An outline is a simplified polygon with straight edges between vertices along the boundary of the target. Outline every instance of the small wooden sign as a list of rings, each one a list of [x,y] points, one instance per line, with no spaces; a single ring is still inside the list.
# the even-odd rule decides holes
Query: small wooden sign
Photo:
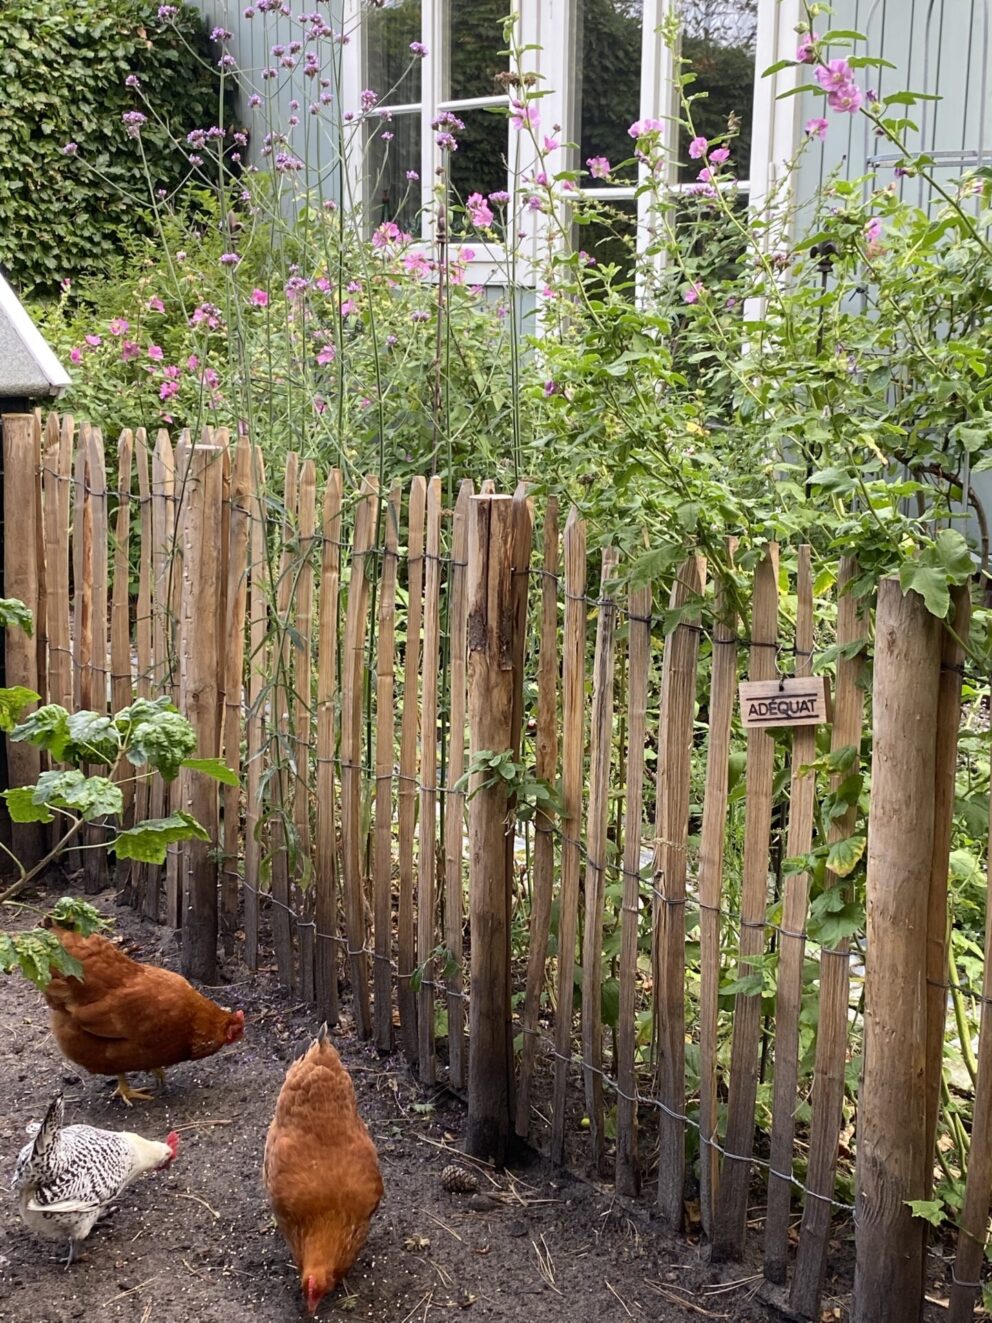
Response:
[[[828,718],[825,676],[810,677],[792,677],[766,681],[744,681],[739,684],[739,694],[742,718],[745,729],[758,728],[811,726],[826,722]]]

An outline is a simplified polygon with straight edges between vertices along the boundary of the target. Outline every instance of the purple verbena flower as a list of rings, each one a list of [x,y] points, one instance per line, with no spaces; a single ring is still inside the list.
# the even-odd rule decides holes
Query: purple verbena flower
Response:
[[[65,144],[61,149],[62,154],[69,157],[75,157],[78,153],[78,143],[71,141]]]
[[[422,43],[418,41],[414,41],[409,44],[409,51],[417,58],[422,59],[426,57],[429,53],[427,47]]]
[[[141,126],[146,122],[147,118],[144,114],[138,111],[123,112],[122,121],[129,136],[137,139],[140,135]]]

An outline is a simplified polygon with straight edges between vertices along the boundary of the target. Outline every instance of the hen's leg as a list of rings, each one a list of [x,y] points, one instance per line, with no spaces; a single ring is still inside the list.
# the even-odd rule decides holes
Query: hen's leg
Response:
[[[68,1270],[73,1261],[76,1247],[76,1242],[74,1238],[70,1237],[69,1246],[69,1252],[64,1266],[64,1270]]]
[[[118,1079],[118,1086],[111,1098],[120,1097],[126,1106],[130,1107],[135,1099],[144,1100],[151,1100],[153,1095],[147,1091],[134,1089],[130,1086],[126,1074],[119,1074]]]
[[[161,1091],[166,1091],[166,1076],[164,1068],[154,1068],[151,1073],[156,1077]]]

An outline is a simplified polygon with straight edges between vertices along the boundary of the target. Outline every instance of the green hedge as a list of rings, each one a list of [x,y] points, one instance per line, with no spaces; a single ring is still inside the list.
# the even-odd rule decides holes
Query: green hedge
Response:
[[[151,222],[150,193],[138,143],[128,135],[121,116],[136,109],[148,115],[141,136],[153,185],[172,189],[190,168],[183,148],[188,131],[215,123],[218,105],[217,59],[198,13],[182,6],[171,22],[158,18],[158,4],[143,0],[1,0],[0,15],[0,267],[23,294],[44,294],[66,277],[102,268],[117,248],[120,235],[148,228]],[[140,90],[125,85],[130,74],[139,77]],[[76,156],[64,154],[68,143],[78,144]]]

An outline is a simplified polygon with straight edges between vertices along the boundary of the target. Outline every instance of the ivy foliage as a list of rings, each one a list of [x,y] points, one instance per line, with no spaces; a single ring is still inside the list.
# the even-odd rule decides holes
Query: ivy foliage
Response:
[[[147,203],[149,182],[157,189],[173,190],[190,170],[183,144],[188,131],[214,122],[218,106],[218,74],[202,19],[190,7],[181,7],[172,21],[161,21],[149,0],[5,0],[0,21],[0,77],[4,90],[0,106],[0,268],[23,293],[51,292],[63,278],[105,268],[125,237],[150,229],[152,214]],[[148,115],[140,137],[148,178],[134,140],[128,137],[121,116],[136,109]],[[131,75],[138,76],[139,88],[124,85]],[[154,115],[143,101],[145,94],[154,101]],[[75,156],[62,151],[69,143],[76,143]]]

